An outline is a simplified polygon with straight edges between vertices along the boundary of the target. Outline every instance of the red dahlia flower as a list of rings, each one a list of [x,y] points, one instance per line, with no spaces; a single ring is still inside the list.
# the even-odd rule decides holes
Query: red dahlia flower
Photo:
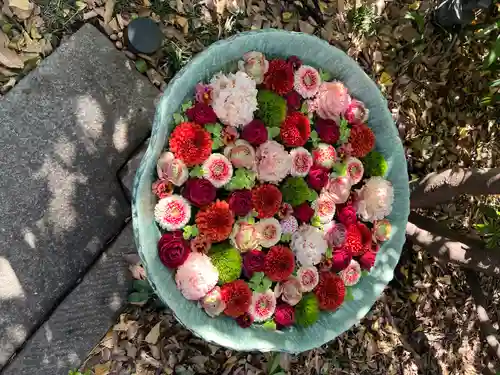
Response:
[[[352,148],[351,155],[358,158],[362,158],[366,156],[374,147],[375,143],[375,136],[372,130],[365,124],[361,124],[352,126],[349,138],[349,142]]]
[[[335,310],[343,303],[345,295],[345,286],[343,281],[338,275],[331,272],[321,272],[320,276],[320,280],[318,285],[314,291],[318,299],[320,309],[331,311]]]
[[[175,157],[182,160],[189,168],[205,161],[212,154],[212,142],[210,133],[197,124],[188,122],[184,122],[175,127],[170,136],[169,143],[170,150],[174,153]]]
[[[363,245],[363,241],[362,236],[360,230],[356,224],[347,227],[346,239],[343,247],[347,250],[354,256],[360,255],[364,252]]]
[[[297,147],[304,146],[307,141],[308,141],[311,131],[309,119],[303,114],[299,112],[291,112],[286,118],[282,124],[280,130],[280,136],[282,140],[284,145],[290,147]]]
[[[222,299],[226,305],[224,312],[227,315],[231,317],[236,318],[246,313],[251,303],[252,293],[249,287],[245,281],[239,279],[232,282],[224,284],[221,288],[221,295]]]
[[[268,89],[273,91],[280,95],[285,95],[293,89],[294,81],[294,73],[292,65],[286,61],[282,59],[274,59],[269,62],[269,68],[264,77],[264,86]]]
[[[264,272],[268,278],[274,281],[283,281],[287,279],[292,273],[294,269],[295,265],[294,255],[292,251],[288,247],[281,245],[277,245],[272,247],[271,247],[269,251],[266,256],[264,266]]]
[[[234,222],[234,215],[230,209],[229,204],[225,201],[217,201],[201,209],[196,215],[195,222],[201,236],[202,234],[212,242],[220,242],[228,238],[232,230]]]
[[[282,201],[282,194],[278,188],[274,185],[269,184],[265,184],[252,188],[252,203],[253,207],[257,212],[259,218],[266,218],[273,217],[277,213],[280,208]]]

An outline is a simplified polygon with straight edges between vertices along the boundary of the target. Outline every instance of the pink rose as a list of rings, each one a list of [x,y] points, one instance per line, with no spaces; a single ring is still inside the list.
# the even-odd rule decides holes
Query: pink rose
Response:
[[[319,116],[324,119],[338,120],[340,115],[344,113],[348,107],[350,99],[347,88],[340,82],[325,82],[320,87],[317,96],[315,100],[317,109],[315,110]]]
[[[364,104],[360,101],[353,99],[350,103],[345,113],[345,117],[349,124],[354,125],[361,124],[366,122],[368,118],[369,110],[365,108]]]
[[[327,183],[329,179],[329,172],[327,169],[317,165],[313,165],[311,168],[307,177],[307,181],[310,187],[319,192]]]
[[[301,285],[299,281],[295,278],[291,277],[283,282],[278,282],[275,288],[275,292],[276,298],[281,297],[282,300],[292,306],[294,306],[302,299]]]

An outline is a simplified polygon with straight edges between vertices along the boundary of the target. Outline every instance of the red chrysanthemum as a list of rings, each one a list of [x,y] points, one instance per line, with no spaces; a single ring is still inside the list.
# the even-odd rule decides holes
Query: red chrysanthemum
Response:
[[[229,316],[235,318],[239,317],[247,312],[251,302],[252,293],[249,287],[245,281],[239,279],[232,282],[224,284],[221,288],[221,299],[225,302],[226,306],[224,313]]]
[[[351,156],[359,158],[365,157],[373,148],[375,144],[375,136],[372,130],[365,124],[361,124],[352,126],[349,138],[349,142],[352,148]]]
[[[174,153],[175,157],[182,160],[189,168],[205,161],[212,154],[212,142],[210,133],[197,124],[188,122],[184,122],[175,127],[170,136],[169,145],[170,150]]]
[[[372,233],[368,227],[364,224],[360,222],[357,222],[356,225],[359,231],[361,236],[362,248],[357,254],[353,252],[353,256],[359,256],[372,249]]]
[[[292,273],[294,269],[295,265],[294,255],[290,248],[282,245],[277,245],[272,247],[267,254],[265,259],[264,268],[264,272],[268,278],[274,281],[283,281],[287,279]]]
[[[256,187],[252,189],[252,205],[254,209],[257,213],[259,218],[266,218],[273,217],[278,211],[281,205],[282,201],[282,194],[278,188],[274,185],[269,184],[265,184]]]
[[[287,102],[287,107],[289,112],[297,111],[300,109],[301,105],[301,100],[302,98],[299,93],[294,90],[286,94],[285,98]]]
[[[198,102],[196,103],[190,108],[186,110],[186,115],[190,121],[192,121],[200,125],[203,125],[211,123],[216,123],[218,120],[217,116],[212,107],[207,104]]]
[[[318,286],[315,288],[314,292],[318,299],[320,309],[324,310],[333,311],[335,310],[343,303],[345,295],[345,286],[343,281],[337,274],[330,272],[321,272]]]
[[[286,61],[282,59],[274,59],[269,62],[269,68],[264,77],[264,86],[268,89],[273,91],[280,95],[285,95],[293,89],[294,81],[294,73],[292,65]]]
[[[361,267],[361,269],[369,271],[373,266],[375,262],[376,257],[376,253],[372,251],[366,251],[362,256],[358,258],[358,261]]]
[[[274,319],[277,325],[281,327],[285,327],[290,326],[295,322],[295,311],[294,307],[286,303],[282,303],[278,305],[277,304],[275,311]]]
[[[361,233],[357,225],[352,225],[347,228],[346,239],[345,243],[343,245],[344,248],[350,252],[354,256],[363,254],[363,245]]]
[[[341,208],[337,212],[338,221],[345,225],[347,227],[357,222],[357,216],[356,211],[353,205],[345,205]]]
[[[212,242],[220,242],[228,238],[231,232],[234,222],[234,215],[226,201],[217,201],[201,209],[196,215],[195,222],[200,234],[203,235]]]
[[[305,222],[309,222],[314,215],[314,209],[306,202],[303,203],[293,208],[293,216],[299,221],[303,223]]]
[[[309,138],[311,132],[310,123],[309,119],[303,114],[299,112],[291,112],[286,118],[282,124],[280,130],[280,136],[282,140],[284,145],[290,147],[300,147],[305,145]]]
[[[334,120],[328,119],[323,119],[318,117],[315,124],[318,135],[323,142],[334,145],[339,139],[340,133],[339,127]]]
[[[238,325],[242,328],[249,328],[252,324],[254,320],[253,316],[251,315],[247,312],[245,312],[245,313],[239,316],[235,319]]]

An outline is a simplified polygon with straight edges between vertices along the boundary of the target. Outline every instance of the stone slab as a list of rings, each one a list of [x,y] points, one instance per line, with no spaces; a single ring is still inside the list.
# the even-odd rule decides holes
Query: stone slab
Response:
[[[147,138],[154,115],[154,99],[160,93],[146,78],[138,73],[132,63],[112,45],[110,41],[91,25],[85,25],[9,92],[0,102],[0,203],[0,367],[44,319],[53,307],[71,288],[105,247],[106,242],[119,232],[130,213],[130,207],[119,184],[117,173],[132,152]]]
[[[140,147],[121,169],[119,170],[118,175],[119,179],[121,183],[126,196],[131,201],[133,186],[134,181],[136,172],[138,168],[147,149],[149,143],[149,139],[144,143]]]
[[[131,221],[84,277],[81,283],[66,297],[40,329],[32,336],[10,364],[5,367],[2,375],[67,375],[69,370],[78,368],[92,349],[106,333],[109,328],[114,322],[119,310],[126,301],[131,282],[128,266],[124,256],[135,251],[132,225]]]

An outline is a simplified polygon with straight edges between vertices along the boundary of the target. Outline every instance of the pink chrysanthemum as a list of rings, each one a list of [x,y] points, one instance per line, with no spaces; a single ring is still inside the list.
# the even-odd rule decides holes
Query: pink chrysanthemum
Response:
[[[349,265],[345,269],[341,271],[339,275],[342,279],[343,280],[345,285],[348,286],[352,286],[358,283],[359,280],[361,276],[361,269],[360,265],[356,260],[352,259]]]
[[[358,183],[362,180],[364,172],[364,168],[362,162],[358,159],[354,157],[349,157],[345,162],[347,166],[347,173],[350,178],[351,178],[352,184],[353,185],[357,184]]]
[[[276,298],[274,292],[270,290],[263,293],[253,292],[252,298],[249,309],[249,314],[253,317],[256,322],[260,322],[265,321],[271,318],[275,312],[276,304]]]
[[[173,195],[162,199],[156,204],[154,211],[155,219],[161,228],[170,231],[183,228],[189,221],[191,217],[191,207],[187,201],[182,197],[178,195]]]
[[[204,174],[204,178],[211,182],[215,187],[219,188],[228,183],[233,175],[233,168],[231,162],[223,155],[218,153],[214,153],[204,162],[202,166]]]
[[[291,149],[290,154],[292,161],[290,173],[292,176],[301,177],[305,177],[309,172],[313,163],[313,159],[311,155],[308,150],[302,147]]]
[[[320,143],[312,152],[313,162],[318,165],[328,169],[332,168],[336,161],[337,157],[335,148],[331,145],[323,143]]]
[[[297,220],[294,216],[290,215],[282,219],[280,223],[282,232],[284,234],[292,234],[296,232],[298,228],[298,222]]]
[[[297,272],[297,278],[300,284],[302,293],[309,292],[313,290],[318,284],[319,280],[319,275],[318,271],[316,267],[311,266],[309,267],[301,267]]]
[[[336,209],[336,205],[334,199],[330,195],[326,193],[321,193],[318,199],[313,202],[311,206],[315,210],[315,214],[319,217],[321,223],[325,224],[330,222],[333,218]]]
[[[336,248],[341,246],[345,243],[346,239],[347,229],[343,224],[333,221],[324,226],[324,237],[330,247]]]
[[[191,252],[187,259],[177,270],[175,278],[177,287],[186,299],[191,300],[199,300],[215,287],[218,281],[219,274],[217,270],[213,265],[209,257],[204,254]]]
[[[267,218],[261,220],[256,224],[257,232],[258,232],[260,245],[265,248],[269,248],[277,244],[280,240],[282,232],[280,224],[278,220],[274,218]]]
[[[294,74],[294,87],[297,92],[304,98],[309,98],[313,97],[317,93],[321,83],[320,73],[315,68],[306,65],[302,65]]]
[[[373,232],[374,236],[374,238],[378,241],[387,241],[390,237],[392,229],[391,223],[386,219],[381,219],[383,220],[378,220],[374,222]]]

